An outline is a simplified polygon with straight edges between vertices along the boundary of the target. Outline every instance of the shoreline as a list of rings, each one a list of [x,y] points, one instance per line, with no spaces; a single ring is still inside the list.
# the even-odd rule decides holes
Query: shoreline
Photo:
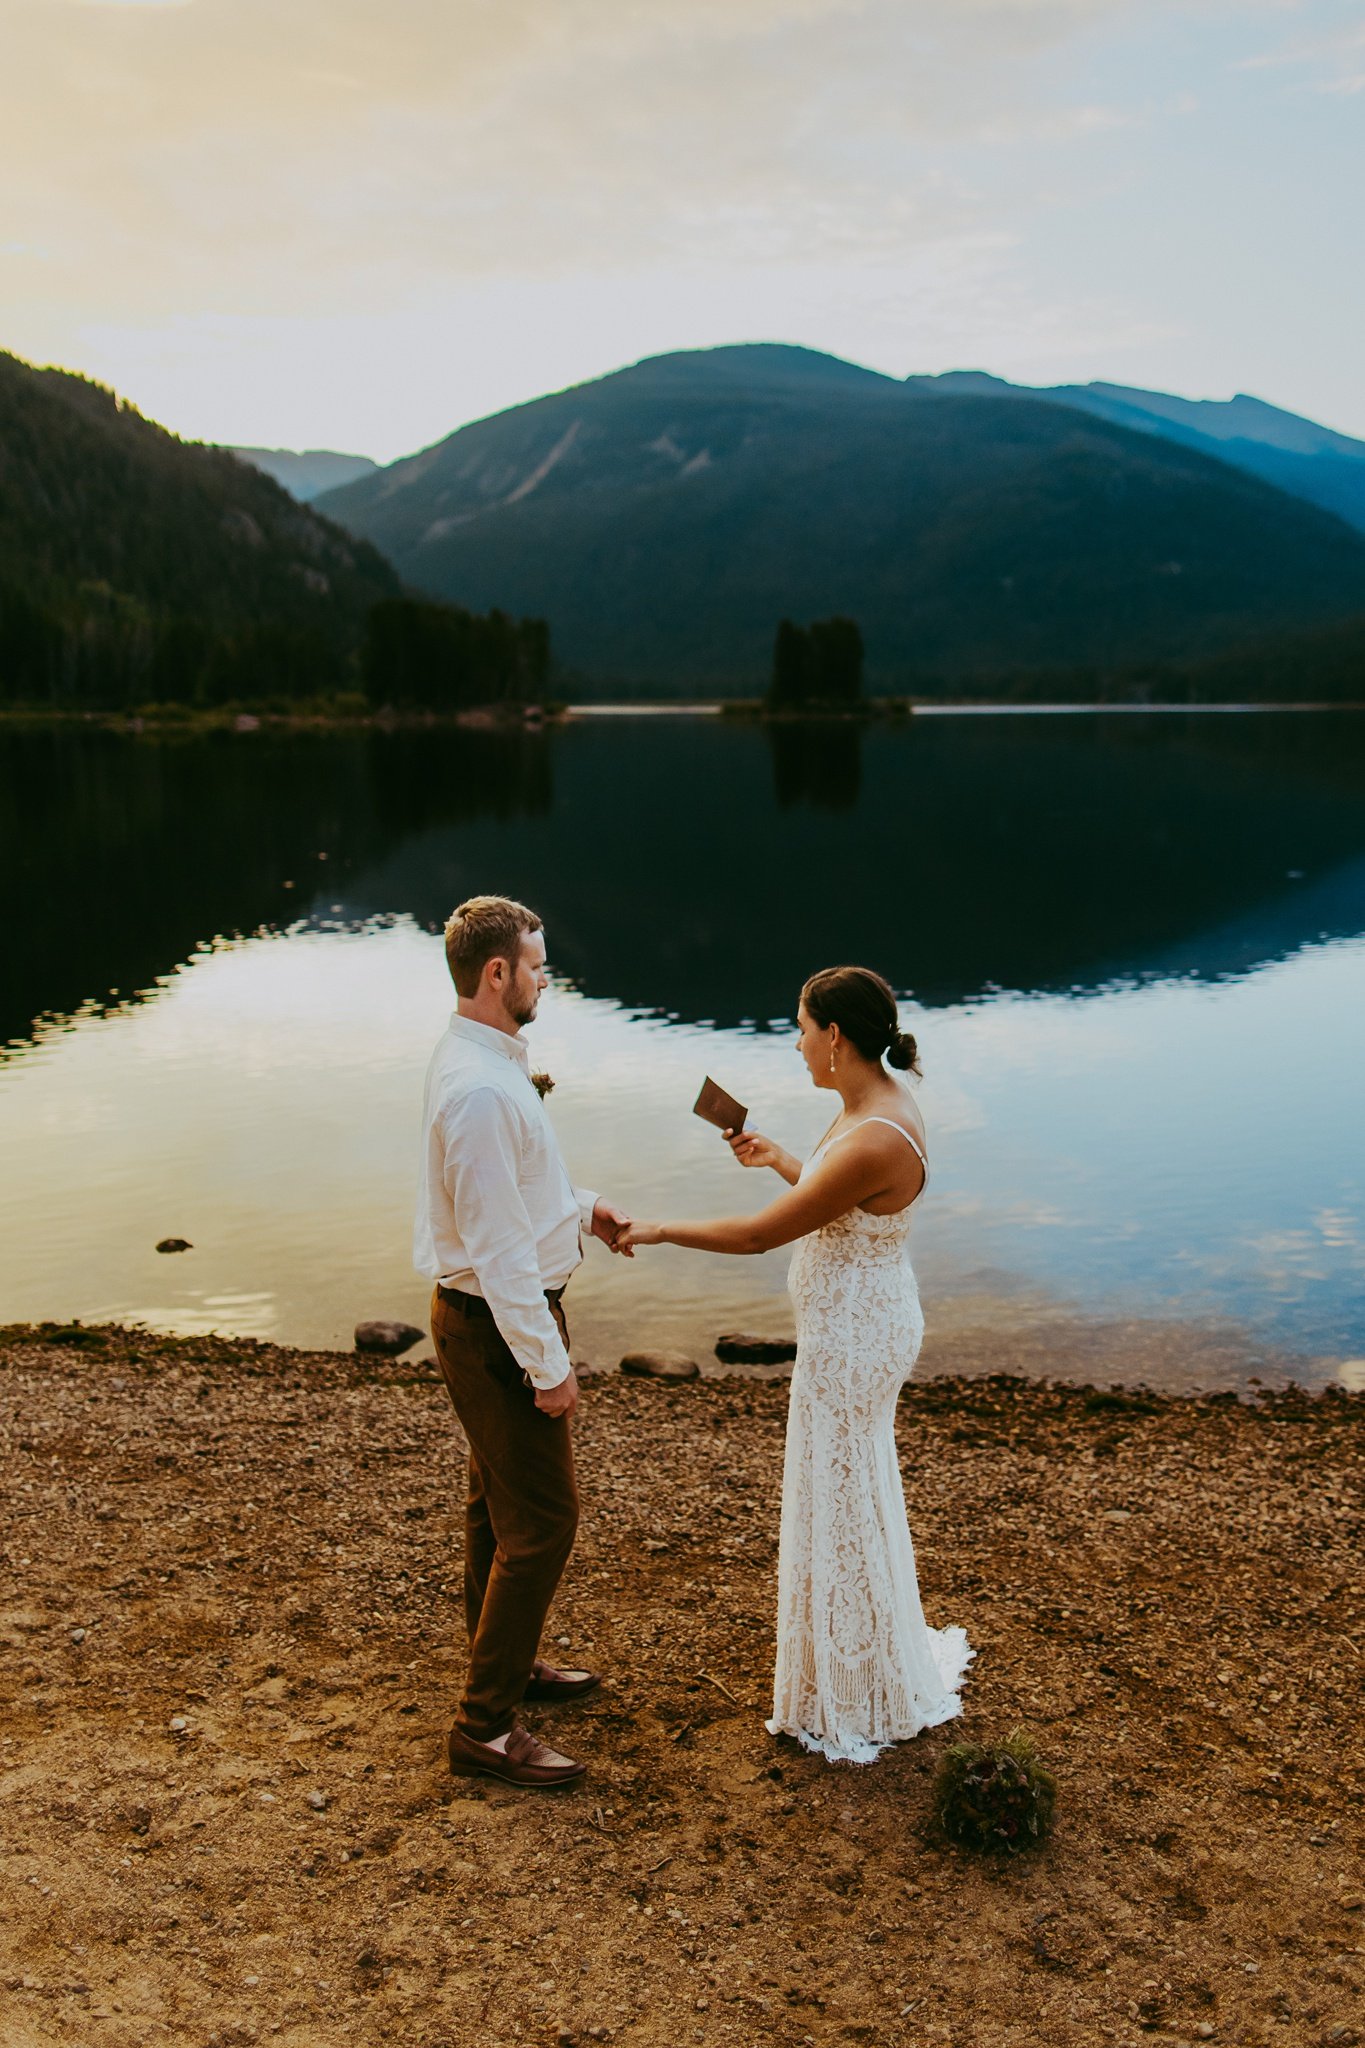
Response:
[[[900,1404],[897,1438],[928,1619],[965,1625],[976,1651],[961,1718],[864,1767],[830,1766],[764,1733],[786,1389],[734,1377],[671,1386],[594,1373],[575,1427],[585,1517],[548,1634],[564,1659],[606,1669],[609,1682],[580,1707],[527,1718],[591,1765],[585,1787],[549,1800],[445,1774],[440,1748],[463,1668],[459,1600],[463,1463],[446,1397],[429,1364],[136,1330],[0,1329],[0,1456],[12,1604],[4,1612],[4,1967],[15,2048],[273,2039],[291,2048],[409,2039],[461,2048],[539,2040],[662,2048],[801,2048],[864,2041],[896,2048],[1090,2048],[1103,2041],[1348,2042],[1365,1980],[1360,1864],[1365,1806],[1360,1460],[1365,1394],[1168,1395],[989,1376],[912,1382]],[[1061,1779],[1056,1835],[1045,1849],[996,1866],[944,1846],[927,1823],[932,1770],[952,1740],[994,1738],[1023,1722]]]
[[[114,709],[56,709],[8,706],[0,709],[0,732],[61,729],[110,731],[129,737],[199,737],[211,734],[394,732],[457,730],[536,732],[574,723],[606,719],[703,718],[767,726],[834,723],[864,728],[928,717],[982,717],[1339,715],[1365,712],[1365,701],[1050,702],[873,697],[853,707],[815,706],[798,710],[773,710],[758,700],[728,700],[556,703],[538,707],[497,705],[446,712],[398,712],[382,708],[333,710],[307,706],[284,710],[246,703],[225,708],[149,706],[131,712]]]
[[[1314,1400],[1329,1392],[1365,1393],[1365,1358],[1293,1349],[1282,1340],[1229,1317],[1209,1313],[1152,1315],[1089,1307],[1043,1295],[1004,1291],[935,1294],[910,1387],[951,1382],[973,1383],[1001,1374],[1035,1386],[1054,1384],[1081,1391],[1119,1387],[1160,1397],[1193,1401],[1230,1394],[1244,1402],[1292,1390]],[[782,1383],[791,1378],[790,1361],[721,1360],[715,1351],[723,1331],[767,1343],[794,1344],[794,1324],[786,1297],[773,1297],[762,1313],[749,1306],[704,1313],[663,1301],[623,1312],[601,1293],[572,1301],[573,1361],[594,1382],[615,1376],[625,1353],[651,1350],[689,1358],[704,1383]],[[428,1297],[424,1291],[400,1291],[377,1306],[357,1302],[337,1329],[299,1333],[203,1326],[197,1317],[176,1329],[172,1319],[111,1321],[85,1308],[70,1318],[32,1320],[17,1326],[44,1340],[56,1329],[117,1330],[128,1341],[264,1345],[285,1355],[347,1356],[346,1341],[354,1322],[376,1316],[424,1327]]]

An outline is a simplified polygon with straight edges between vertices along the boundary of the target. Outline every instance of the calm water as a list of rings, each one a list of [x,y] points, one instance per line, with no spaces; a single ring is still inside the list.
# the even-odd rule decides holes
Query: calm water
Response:
[[[793,1052],[790,1017],[805,972],[850,957],[878,966],[903,990],[921,1046],[935,1180],[918,1223],[916,1263],[945,1366],[954,1330],[1061,1328],[1076,1318],[1146,1320],[1165,1334],[1165,1379],[1199,1380],[1209,1332],[1225,1334],[1246,1375],[1262,1351],[1309,1384],[1365,1374],[1365,718],[1272,715],[1241,718],[938,718],[873,732],[815,725],[766,730],[710,719],[589,720],[548,734],[457,733],[137,740],[93,732],[0,734],[0,1140],[0,1312],[7,1318],[114,1318],[334,1344],[365,1314],[424,1315],[407,1248],[421,1072],[451,1005],[438,931],[453,902],[481,888],[521,895],[544,913],[555,979],[532,1044],[558,1081],[552,1105],[576,1176],[644,1214],[718,1213],[757,1204],[764,1189],[687,1110],[706,1070],[751,1103],[755,1123],[805,1150],[829,1121]],[[748,1262],[659,1250],[628,1265],[593,1247],[573,1291],[575,1350],[600,1363],[645,1342],[704,1349],[726,1327],[788,1328],[783,1253]],[[176,1259],[152,1249],[169,1234],[195,1245]]]

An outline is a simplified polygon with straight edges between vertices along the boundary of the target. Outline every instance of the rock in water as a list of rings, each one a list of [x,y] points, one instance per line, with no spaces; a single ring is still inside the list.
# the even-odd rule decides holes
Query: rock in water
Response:
[[[720,1335],[715,1346],[715,1355],[722,1363],[775,1364],[794,1362],[798,1351],[795,1338],[769,1338],[743,1333],[730,1332]]]
[[[638,1351],[624,1356],[619,1363],[621,1372],[628,1375],[668,1381],[688,1381],[699,1377],[699,1368],[696,1362],[681,1353],[665,1351]]]
[[[181,1238],[172,1237],[160,1241],[156,1244],[155,1248],[158,1253],[167,1254],[182,1252],[194,1248],[190,1242]]]
[[[354,1329],[354,1343],[357,1351],[397,1356],[406,1351],[425,1337],[424,1331],[409,1324],[397,1321],[375,1320],[360,1323]]]

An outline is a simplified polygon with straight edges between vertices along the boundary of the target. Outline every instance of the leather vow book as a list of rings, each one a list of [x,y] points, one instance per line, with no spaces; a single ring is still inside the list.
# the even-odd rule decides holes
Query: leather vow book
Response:
[[[748,1113],[747,1108],[708,1076],[704,1081],[692,1113],[723,1131],[729,1129],[737,1132],[743,1129]]]

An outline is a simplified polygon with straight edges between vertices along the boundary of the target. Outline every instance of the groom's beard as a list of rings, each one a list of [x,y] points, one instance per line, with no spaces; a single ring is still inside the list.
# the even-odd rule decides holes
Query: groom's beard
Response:
[[[535,1020],[538,1007],[539,996],[505,1002],[505,1008],[509,1017],[519,1030]]]

